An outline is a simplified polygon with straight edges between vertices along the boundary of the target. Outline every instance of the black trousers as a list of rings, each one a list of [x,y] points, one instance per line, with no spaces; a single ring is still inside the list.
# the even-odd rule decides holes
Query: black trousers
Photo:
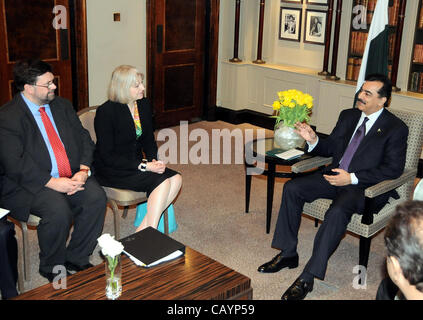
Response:
[[[37,230],[38,238],[40,249],[40,264],[39,269],[45,272],[52,272],[55,265],[62,265],[67,261],[71,262],[78,265],[83,265],[89,263],[89,257],[95,248],[97,243],[97,239],[101,234],[103,228],[106,208],[106,196],[104,191],[92,176],[86,182],[83,190],[71,196],[57,192],[48,188],[44,188],[35,198],[30,210],[32,214],[39,216],[41,220]],[[67,246],[67,241],[73,223],[73,230],[71,238]]]
[[[15,232],[13,223],[7,221],[5,217],[0,220],[0,288],[2,299],[9,299],[17,295],[16,285],[18,276],[17,263],[17,242],[14,236]]]
[[[318,231],[315,237],[312,255],[305,267],[304,271],[308,272],[320,279],[324,279],[329,258],[336,249],[346,231],[347,226],[351,219],[353,213],[363,211],[365,201],[364,190],[355,186],[351,185],[343,187],[336,187],[329,184],[320,172],[307,176],[293,179],[289,181],[284,185],[280,210],[272,243],[273,247],[281,249],[286,257],[297,255],[298,234],[304,202],[311,202],[319,198],[333,199],[332,204],[326,213],[325,218]]]

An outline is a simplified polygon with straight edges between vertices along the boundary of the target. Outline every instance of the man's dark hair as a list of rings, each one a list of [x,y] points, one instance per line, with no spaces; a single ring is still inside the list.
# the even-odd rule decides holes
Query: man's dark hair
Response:
[[[408,280],[411,285],[415,285],[418,290],[423,292],[423,201],[407,201],[402,204],[397,206],[395,214],[387,227],[384,238],[388,252],[388,256],[393,256],[397,258],[405,278]]]
[[[14,78],[14,83],[16,87],[19,91],[23,91],[25,84],[31,84],[31,85],[36,83],[38,77],[48,72],[52,72],[52,67],[47,63],[43,61],[36,59],[38,60],[30,60],[20,61],[15,64],[13,72]]]
[[[377,81],[382,83],[384,85],[378,90],[379,97],[386,97],[386,101],[384,105],[385,108],[388,107],[391,96],[392,90],[392,83],[390,79],[386,76],[382,74],[371,74],[367,75],[365,80],[368,81]]]

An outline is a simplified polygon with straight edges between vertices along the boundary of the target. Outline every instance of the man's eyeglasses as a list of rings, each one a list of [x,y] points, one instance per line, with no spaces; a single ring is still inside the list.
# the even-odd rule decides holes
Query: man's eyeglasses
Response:
[[[51,88],[54,85],[56,85],[56,81],[55,80],[51,80],[53,81],[49,81],[47,84],[41,85],[33,84],[33,86],[43,87],[49,89],[47,88]]]

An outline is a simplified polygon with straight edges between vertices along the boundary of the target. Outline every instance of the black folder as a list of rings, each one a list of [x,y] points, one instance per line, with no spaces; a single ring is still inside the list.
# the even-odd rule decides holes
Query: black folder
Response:
[[[147,228],[121,239],[120,241],[124,247],[124,253],[128,255],[136,264],[145,267],[149,267],[165,261],[169,261],[182,255],[185,253],[185,245],[175,240],[163,233],[151,227],[147,227]]]

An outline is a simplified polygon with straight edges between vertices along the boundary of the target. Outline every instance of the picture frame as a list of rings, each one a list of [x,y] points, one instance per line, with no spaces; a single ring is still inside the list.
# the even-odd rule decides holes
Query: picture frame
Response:
[[[304,43],[311,43],[315,44],[324,45],[325,43],[326,29],[327,13],[326,11],[313,10],[307,9],[306,12],[306,19],[304,29]]]
[[[303,0],[281,0],[281,3],[293,3],[302,4],[303,2]]]
[[[281,7],[280,10],[279,40],[286,40],[300,42],[301,26],[302,11],[301,9]]]
[[[315,5],[323,5],[327,6],[328,4],[328,0],[306,0],[307,5],[308,4]]]

